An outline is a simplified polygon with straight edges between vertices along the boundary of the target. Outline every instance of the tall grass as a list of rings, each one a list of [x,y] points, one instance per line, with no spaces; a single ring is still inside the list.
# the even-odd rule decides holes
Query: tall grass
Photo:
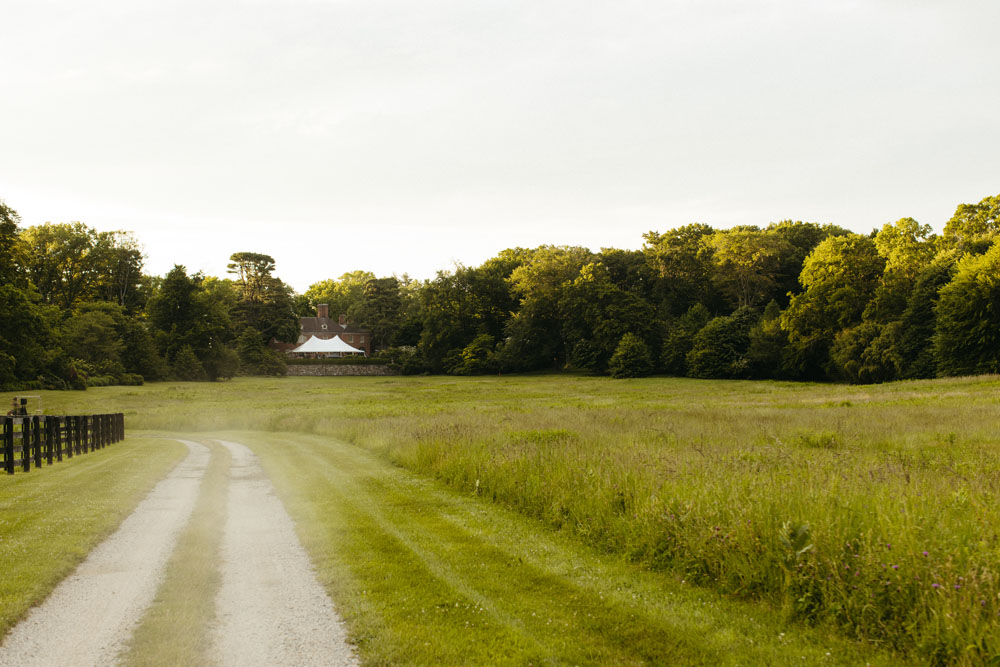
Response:
[[[873,387],[654,379],[619,382],[596,378],[543,376],[510,378],[313,378],[243,381],[218,385],[158,385],[90,391],[131,412],[131,422],[153,428],[236,428],[329,433],[378,452],[397,463],[542,520],[589,543],[654,568],[674,568],[689,580],[741,597],[769,600],[794,618],[838,625],[847,635],[917,653],[933,663],[981,662],[1000,655],[1000,542],[997,537],[1000,432],[998,378],[988,377],[902,383]],[[61,393],[56,400],[84,398]]]

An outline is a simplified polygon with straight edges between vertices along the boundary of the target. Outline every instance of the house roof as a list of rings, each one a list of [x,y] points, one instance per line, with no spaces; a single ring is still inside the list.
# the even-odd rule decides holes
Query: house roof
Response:
[[[354,347],[343,341],[339,336],[335,336],[331,339],[321,339],[316,337],[310,336],[304,343],[291,351],[293,353],[327,353],[331,352],[350,353],[364,353],[364,351]]]
[[[349,323],[345,325],[341,325],[338,320],[327,317],[303,317],[298,319],[300,320],[300,327],[302,331],[315,332],[321,332],[364,333],[368,333],[368,329],[363,329],[356,327]]]

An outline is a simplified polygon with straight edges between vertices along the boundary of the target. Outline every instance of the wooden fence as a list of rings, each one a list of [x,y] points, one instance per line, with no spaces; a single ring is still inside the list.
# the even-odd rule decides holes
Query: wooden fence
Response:
[[[2,465],[7,474],[14,474],[17,468],[27,473],[33,465],[40,468],[44,462],[51,465],[55,462],[101,448],[124,439],[124,413],[83,416],[46,416],[2,417],[2,431],[0,435],[0,451],[2,455]]]

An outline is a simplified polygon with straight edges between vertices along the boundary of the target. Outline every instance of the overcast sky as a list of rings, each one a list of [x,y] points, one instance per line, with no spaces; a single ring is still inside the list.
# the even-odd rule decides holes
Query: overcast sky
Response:
[[[222,276],[230,253],[247,250],[274,255],[279,275],[297,289],[354,269],[428,277],[459,262],[474,266],[506,247],[552,244],[639,248],[643,233],[701,221],[720,228],[790,219],[831,222],[862,232],[909,215],[940,230],[957,205],[1000,193],[1000,3],[995,0],[660,1],[424,0],[148,1],[0,0],[0,198],[21,213],[24,225],[79,220],[99,229],[133,230],[148,252],[147,272],[163,275],[174,263]]]

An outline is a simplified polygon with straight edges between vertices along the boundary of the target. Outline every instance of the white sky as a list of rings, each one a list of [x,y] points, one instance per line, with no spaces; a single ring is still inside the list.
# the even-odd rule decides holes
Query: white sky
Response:
[[[475,265],[506,247],[561,244],[638,249],[642,233],[699,221],[718,227],[791,219],[831,222],[862,232],[908,215],[939,230],[958,204],[1000,193],[1000,2],[950,0],[659,0],[421,0],[149,1],[0,0],[0,197],[21,213],[25,225],[79,220],[99,229],[132,229],[147,249],[147,271],[163,275],[174,263],[222,276],[230,253],[247,250],[274,255],[279,276],[298,289],[353,269],[427,277],[458,262]]]

